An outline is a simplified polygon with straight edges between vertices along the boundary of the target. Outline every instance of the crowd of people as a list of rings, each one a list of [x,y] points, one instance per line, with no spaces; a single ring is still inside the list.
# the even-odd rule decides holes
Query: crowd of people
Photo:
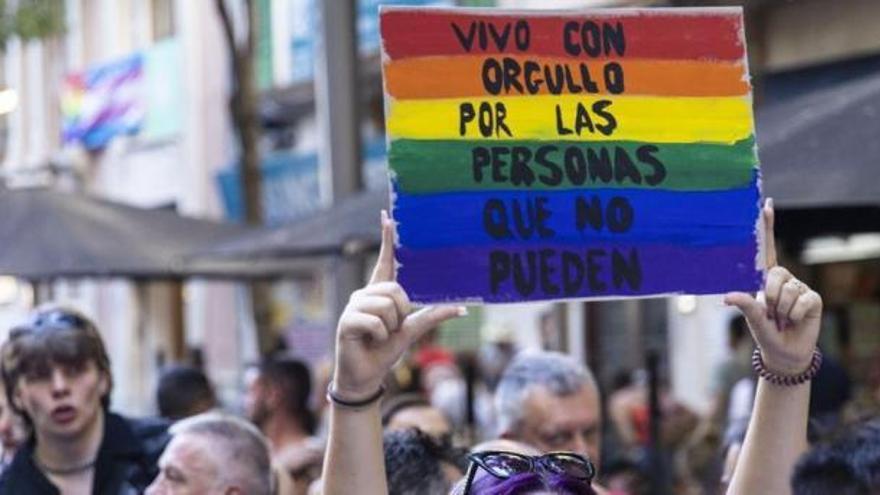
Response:
[[[96,325],[74,309],[42,306],[27,323],[12,329],[0,353],[3,392],[0,396],[0,438],[3,450],[0,494],[247,494],[404,495],[627,494],[658,493],[659,481],[647,475],[644,452],[651,440],[644,377],[623,375],[603,408],[603,395],[591,371],[567,355],[549,351],[517,351],[505,341],[470,359],[459,359],[435,343],[431,332],[444,322],[465,314],[464,306],[413,307],[395,277],[393,223],[383,212],[381,252],[369,284],[353,293],[339,320],[333,365],[314,374],[304,362],[285,356],[273,356],[246,369],[242,417],[224,411],[207,377],[198,368],[179,366],[164,369],[156,391],[157,418],[135,419],[116,414],[109,401],[114,384],[109,359]],[[762,294],[729,293],[724,300],[743,314],[731,327],[732,360],[717,371],[712,417],[723,417],[725,464],[700,476],[686,473],[703,491],[691,492],[685,479],[662,485],[672,493],[872,495],[880,492],[880,420],[868,420],[824,441],[808,443],[811,386],[824,360],[817,348],[823,310],[821,296],[776,263],[772,238],[772,208],[764,208],[769,269]],[[662,427],[658,429],[663,445],[685,445],[710,425],[661,393]],[[603,431],[610,429],[617,456],[603,456]]]

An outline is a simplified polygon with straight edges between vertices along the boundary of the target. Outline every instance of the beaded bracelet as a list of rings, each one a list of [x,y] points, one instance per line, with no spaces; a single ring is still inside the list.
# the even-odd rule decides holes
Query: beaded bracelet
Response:
[[[333,403],[335,405],[350,409],[360,409],[370,405],[379,400],[384,394],[386,389],[384,385],[380,385],[379,389],[372,395],[364,399],[357,401],[352,401],[339,397],[332,388],[332,382],[328,386],[326,395],[329,402]]]
[[[810,365],[804,372],[796,375],[782,375],[776,374],[768,370],[765,365],[762,358],[760,349],[756,348],[753,353],[752,360],[752,366],[755,372],[762,378],[772,384],[780,386],[794,386],[802,384],[811,380],[817,375],[822,363],[822,354],[818,349],[814,349]]]

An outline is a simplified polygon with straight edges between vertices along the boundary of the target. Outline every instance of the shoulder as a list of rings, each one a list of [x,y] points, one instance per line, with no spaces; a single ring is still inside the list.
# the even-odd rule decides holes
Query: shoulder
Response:
[[[10,495],[22,492],[24,482],[21,478],[21,476],[17,474],[15,470],[9,469],[7,468],[0,476],[0,495]]]
[[[135,436],[147,439],[162,436],[167,436],[171,424],[169,421],[159,418],[127,418],[126,416],[125,420]]]
[[[148,455],[158,457],[164,449],[170,439],[169,430],[171,423],[163,419],[155,418],[124,418],[132,432]]]
[[[31,449],[25,446],[16,453],[12,460],[5,468],[0,476],[0,495],[30,493],[52,493],[50,485],[36,468],[31,461]]]
[[[112,413],[108,413],[108,427],[107,432],[109,436],[113,437],[113,443],[121,442],[123,445],[118,446],[119,450],[138,450],[151,459],[158,459],[170,439],[168,431],[170,424],[167,420],[152,418],[133,418],[125,417]]]
[[[9,465],[5,467],[3,471],[0,475],[0,494],[15,493],[12,489],[16,482],[15,478],[17,475],[18,470],[12,468],[13,466],[11,462]]]

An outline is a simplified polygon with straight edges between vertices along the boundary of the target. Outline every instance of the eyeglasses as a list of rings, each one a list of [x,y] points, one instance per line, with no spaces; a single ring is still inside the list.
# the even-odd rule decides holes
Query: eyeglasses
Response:
[[[469,495],[478,467],[494,477],[500,479],[506,479],[518,474],[533,472],[538,474],[544,479],[548,476],[560,475],[582,481],[589,484],[595,475],[595,468],[587,458],[579,454],[564,452],[549,453],[541,456],[528,456],[513,452],[497,451],[488,451],[470,454],[468,458],[471,462],[468,471],[463,494]]]

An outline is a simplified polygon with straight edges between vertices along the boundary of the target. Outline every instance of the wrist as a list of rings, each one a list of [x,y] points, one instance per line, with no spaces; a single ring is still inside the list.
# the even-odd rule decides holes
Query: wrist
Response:
[[[770,372],[777,375],[791,376],[801,374],[809,368],[813,360],[813,354],[812,352],[806,356],[800,357],[795,357],[781,358],[778,356],[769,355],[765,350],[758,348],[757,350],[760,354],[761,361],[765,369]]]
[[[755,372],[763,379],[772,384],[782,386],[797,386],[811,381],[817,374],[821,366],[822,360],[822,353],[816,348],[811,355],[809,360],[804,363],[799,363],[800,360],[792,360],[791,362],[781,366],[777,363],[766,363],[764,359],[764,353],[760,348],[756,348],[753,354],[752,365]]]
[[[355,410],[366,409],[372,406],[377,406],[384,394],[385,388],[383,384],[379,384],[370,391],[350,391],[340,390],[335,381],[331,381],[327,388],[326,395],[328,402],[336,407]]]

